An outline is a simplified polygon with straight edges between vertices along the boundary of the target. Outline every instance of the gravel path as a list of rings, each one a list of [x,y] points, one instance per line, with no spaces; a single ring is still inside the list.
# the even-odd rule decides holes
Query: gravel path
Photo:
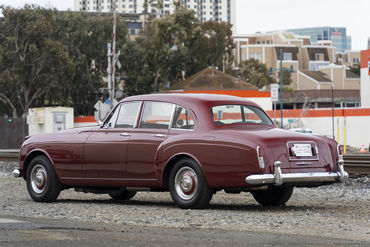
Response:
[[[257,205],[250,193],[228,194],[219,191],[212,199],[210,208],[205,210],[185,210],[177,208],[172,201],[169,193],[139,192],[132,200],[125,202],[112,201],[108,195],[99,195],[80,193],[70,190],[62,191],[56,203],[36,203],[29,197],[24,180],[19,178],[11,178],[10,172],[16,164],[12,163],[0,162],[0,215],[38,217],[68,219],[83,221],[103,222],[130,225],[171,227],[184,228],[204,228],[226,230],[255,231],[270,233],[285,233],[312,236],[317,236],[364,241],[370,244],[370,184],[368,178],[350,179],[347,183],[315,188],[296,188],[292,197],[285,206],[268,208]]]

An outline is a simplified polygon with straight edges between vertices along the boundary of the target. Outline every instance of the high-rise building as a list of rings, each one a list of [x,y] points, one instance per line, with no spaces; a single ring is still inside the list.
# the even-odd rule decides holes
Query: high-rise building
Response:
[[[176,7],[174,3],[179,3],[183,6],[194,11],[197,18],[201,21],[210,21],[227,22],[232,24],[235,26],[235,0],[151,0],[116,0],[116,9],[118,13],[135,13],[140,14],[145,12],[145,10],[149,13],[157,15],[169,14],[173,13]],[[74,11],[100,12],[111,12],[113,9],[113,0],[74,0]]]
[[[310,40],[313,45],[317,44],[321,41],[329,40],[332,41],[332,45],[337,48],[337,52],[344,52],[347,50],[351,50],[351,37],[347,36],[346,29],[345,27],[315,27],[311,28],[305,28],[291,29],[285,30],[299,35],[305,36],[309,36]]]

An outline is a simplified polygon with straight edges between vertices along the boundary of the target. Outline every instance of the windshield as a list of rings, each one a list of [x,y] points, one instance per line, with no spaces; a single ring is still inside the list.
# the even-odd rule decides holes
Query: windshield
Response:
[[[214,122],[218,124],[223,124],[246,123],[259,124],[270,125],[274,125],[270,119],[265,112],[260,109],[256,107],[245,105],[220,105],[218,106],[211,107],[211,111]]]

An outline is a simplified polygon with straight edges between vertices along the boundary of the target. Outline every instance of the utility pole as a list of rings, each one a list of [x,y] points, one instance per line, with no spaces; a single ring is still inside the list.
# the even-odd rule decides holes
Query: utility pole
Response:
[[[108,66],[107,70],[108,74],[108,89],[110,94],[109,101],[106,103],[110,104],[111,109],[112,108],[114,107],[115,93],[115,65],[117,64],[120,69],[121,65],[119,61],[118,60],[119,54],[120,56],[120,52],[119,50],[116,54],[116,0],[114,0],[113,3],[113,22],[112,43],[108,43],[107,45],[108,53],[107,51],[108,62]]]
[[[107,51],[108,65],[107,69],[108,77],[108,87],[109,95],[110,95],[108,100],[110,100],[110,103],[108,104],[111,104],[112,97],[112,58],[111,43],[107,43]]]
[[[114,98],[115,86],[115,72],[116,54],[116,0],[114,0],[113,3],[113,28],[112,39],[113,37],[112,46],[113,44],[112,51],[113,55],[112,56],[113,60],[112,67],[112,79],[111,77],[112,82],[111,101],[111,108],[113,108],[113,101],[115,97]]]

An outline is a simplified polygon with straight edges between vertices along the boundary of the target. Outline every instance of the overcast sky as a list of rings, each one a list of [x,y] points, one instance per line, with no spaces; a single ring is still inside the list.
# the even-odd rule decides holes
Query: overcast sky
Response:
[[[238,34],[250,34],[258,31],[262,32],[292,28],[313,27],[324,26],[347,27],[347,35],[352,36],[352,50],[362,50],[367,49],[367,40],[370,35],[370,0],[236,0],[237,5],[236,10],[236,30]],[[10,5],[14,7],[18,7],[33,3],[45,7],[55,7],[60,10],[73,9],[74,0],[0,0],[0,4]]]

